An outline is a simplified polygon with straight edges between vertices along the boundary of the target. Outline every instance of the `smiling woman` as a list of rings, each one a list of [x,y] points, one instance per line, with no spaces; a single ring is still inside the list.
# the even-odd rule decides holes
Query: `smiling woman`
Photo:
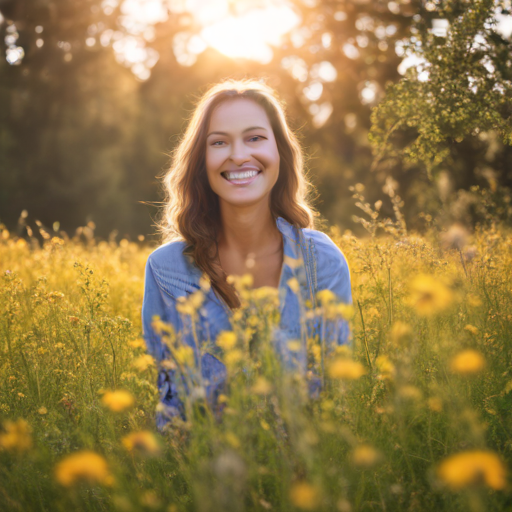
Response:
[[[173,368],[162,363],[169,357],[169,349],[162,340],[153,320],[157,315],[164,322],[170,324],[185,344],[192,348],[206,384],[206,398],[214,411],[225,382],[226,369],[218,358],[201,350],[203,344],[232,329],[233,311],[240,307],[240,298],[230,276],[249,276],[252,287],[279,291],[279,326],[272,334],[274,344],[285,365],[297,368],[305,378],[307,371],[307,335],[321,337],[327,348],[349,342],[348,323],[341,318],[321,329],[315,323],[307,334],[301,317],[304,303],[315,309],[318,290],[329,290],[332,298],[347,303],[352,303],[349,268],[344,255],[326,234],[313,229],[315,213],[307,201],[309,184],[304,176],[302,152],[294,133],[288,127],[283,109],[272,89],[257,81],[229,81],[213,86],[199,102],[182,140],[174,152],[172,166],[165,176],[166,203],[160,225],[164,243],[151,254],[146,265],[145,289],[142,313],[144,335],[148,349],[160,366],[158,383],[162,400],[157,425],[162,428],[171,416],[186,416],[182,401],[178,395]],[[190,319],[184,318],[183,303],[201,289],[206,292],[200,309],[197,327],[190,325]],[[288,340],[302,340],[301,349],[291,358]]]

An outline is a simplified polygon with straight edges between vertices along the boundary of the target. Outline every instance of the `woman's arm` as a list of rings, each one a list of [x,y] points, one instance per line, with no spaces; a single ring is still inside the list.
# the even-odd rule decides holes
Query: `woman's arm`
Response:
[[[157,412],[156,420],[157,426],[160,430],[172,417],[181,416],[185,421],[184,406],[177,393],[174,370],[164,368],[162,364],[169,356],[169,351],[162,341],[161,336],[153,326],[153,321],[155,316],[159,317],[162,322],[169,324],[176,330],[178,326],[178,314],[176,310],[176,300],[167,294],[163,294],[156,281],[153,273],[151,259],[151,255],[147,261],[145,269],[145,277],[144,294],[142,306],[142,320],[143,336],[145,340],[148,353],[153,356],[157,364],[158,371],[157,384],[160,394],[160,402]]]

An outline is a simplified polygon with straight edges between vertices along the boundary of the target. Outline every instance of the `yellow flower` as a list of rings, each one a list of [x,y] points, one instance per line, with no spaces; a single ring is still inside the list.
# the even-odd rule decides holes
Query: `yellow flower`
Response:
[[[304,482],[298,482],[293,485],[290,490],[290,499],[292,503],[295,507],[307,510],[314,510],[318,506],[319,500],[319,494],[317,488],[312,485],[308,483],[303,481]]]
[[[503,489],[506,484],[506,468],[496,453],[488,451],[476,451],[468,451],[453,455],[442,461],[437,470],[438,477],[451,488],[456,490],[479,483],[484,483],[488,486],[496,490]]]
[[[156,438],[153,433],[147,430],[137,432],[133,432],[122,438],[121,442],[127,451],[134,453],[135,452],[148,455],[157,455],[160,451],[160,446]]]
[[[258,377],[256,381],[252,387],[252,392],[259,395],[268,395],[272,390],[272,386],[270,382],[266,379],[263,377]]]
[[[293,277],[288,280],[287,283],[290,289],[297,295],[299,294],[300,290],[300,286],[298,281],[297,278]]]
[[[178,363],[189,367],[193,367],[195,363],[194,351],[193,348],[187,345],[182,345],[176,349],[174,355]]]
[[[108,407],[111,411],[116,412],[121,412],[132,407],[135,401],[133,395],[129,392],[125,390],[120,389],[115,391],[106,391],[102,397],[102,402],[104,406]]]
[[[211,281],[208,275],[207,274],[203,274],[199,281],[200,286],[202,291],[206,293],[210,290],[211,286]]]
[[[46,407],[43,406],[38,409],[38,413],[42,415],[46,415],[47,413],[48,412]]]
[[[0,448],[10,451],[19,453],[27,451],[32,448],[32,438],[31,434],[32,430],[30,426],[25,420],[21,418],[14,422],[7,420],[3,426],[5,431],[6,432],[0,432]]]
[[[428,275],[422,274],[415,277],[411,283],[410,288],[409,304],[414,307],[418,315],[423,316],[430,316],[444,310],[450,306],[453,301],[453,292],[436,277]]]
[[[109,471],[107,463],[103,457],[96,453],[91,451],[85,450],[69,455],[57,464],[55,468],[55,476],[57,481],[63,486],[68,487],[80,482],[85,482],[89,484],[98,484],[111,485],[114,481],[112,476]]]
[[[464,331],[465,330],[469,332],[474,335],[477,335],[478,333],[478,328],[470,324],[468,324],[464,327]]]
[[[296,352],[300,351],[301,347],[301,341],[299,340],[294,340],[296,339],[292,340],[289,340],[287,344],[290,351],[295,352]]]
[[[389,380],[392,379],[395,373],[395,368],[391,360],[385,355],[377,357],[376,362],[377,367],[381,375],[380,376],[381,379]]]
[[[129,341],[128,344],[131,348],[135,349],[140,348],[145,348],[145,340],[142,338],[137,338],[137,339]]]
[[[462,351],[455,355],[451,361],[450,366],[452,372],[464,375],[474,374],[480,372],[485,366],[485,360],[482,354],[472,349],[468,349]]]
[[[255,301],[264,301],[268,300],[278,304],[279,300],[278,289],[271,286],[263,286],[252,290],[252,296]]]
[[[221,331],[217,338],[216,344],[224,350],[228,351],[232,349],[236,346],[237,339],[236,334],[232,331]]]
[[[334,379],[351,380],[355,380],[366,374],[367,372],[363,365],[359,362],[346,358],[336,358],[328,367],[327,372],[330,378]]]
[[[145,354],[138,357],[132,362],[132,366],[137,370],[141,372],[145,371],[148,367],[155,365],[154,360],[152,356],[148,354]]]
[[[354,305],[342,303],[336,306],[335,311],[335,315],[333,316],[339,316],[347,320],[352,320],[355,315],[355,310],[353,306]]]
[[[151,326],[157,334],[165,333],[172,334],[174,331],[173,327],[171,324],[163,322],[161,319],[158,315],[154,315],[152,318]]]
[[[235,349],[230,351],[225,355],[224,360],[227,366],[232,366],[234,365],[241,360],[243,356],[242,351],[238,350],[239,349]]]
[[[284,255],[283,261],[286,265],[292,269],[294,269],[299,268],[302,264],[302,260],[293,258],[286,255]]]
[[[380,452],[371,446],[366,444],[361,444],[354,449],[352,453],[352,461],[354,465],[360,468],[365,469],[371,468],[375,465],[381,460],[381,456]]]
[[[321,306],[324,307],[328,305],[336,300],[336,296],[331,290],[325,289],[317,292],[316,297]]]

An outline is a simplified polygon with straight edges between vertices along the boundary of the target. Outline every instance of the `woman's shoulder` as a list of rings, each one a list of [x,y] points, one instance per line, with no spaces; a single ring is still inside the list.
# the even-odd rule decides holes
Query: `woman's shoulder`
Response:
[[[326,233],[317,230],[309,229],[303,229],[305,238],[309,240],[312,246],[316,263],[317,285],[319,290],[328,289],[334,291],[338,296],[340,300],[346,303],[352,303],[350,269],[346,257],[342,251]]]
[[[202,274],[193,262],[192,258],[184,253],[187,243],[183,240],[174,240],[165,243],[154,249],[150,254],[148,258],[148,263],[154,272],[161,274],[162,272],[174,274],[179,274],[188,276],[192,279],[197,278]]]
[[[317,265],[327,264],[331,265],[336,263],[340,266],[348,266],[346,258],[342,251],[326,233],[315,229],[303,228],[304,237],[312,243],[317,259]]]

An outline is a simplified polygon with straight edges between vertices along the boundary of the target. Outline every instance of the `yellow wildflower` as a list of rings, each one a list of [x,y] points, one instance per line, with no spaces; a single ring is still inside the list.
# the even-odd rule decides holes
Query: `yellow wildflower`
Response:
[[[342,303],[336,306],[334,316],[339,316],[347,320],[352,320],[355,315],[355,310],[353,306],[354,305]]]
[[[263,286],[252,290],[252,296],[255,301],[264,301],[268,300],[274,302],[272,303],[278,304],[279,298],[279,290],[271,286]]]
[[[450,306],[453,301],[453,293],[438,277],[422,274],[415,277],[411,283],[410,290],[409,302],[415,309],[418,315],[423,316],[430,316],[444,310]]]
[[[468,324],[464,327],[464,331],[465,330],[469,332],[474,335],[477,335],[478,333],[478,328],[470,324]]]
[[[145,345],[145,340],[142,338],[137,338],[137,339],[129,341],[128,344],[131,348],[135,349],[140,348],[145,348],[146,344]]]
[[[145,354],[138,357],[132,362],[132,366],[141,373],[151,366],[155,364],[154,360],[152,356],[148,354]]]
[[[135,452],[147,455],[157,455],[160,451],[160,446],[154,434],[147,430],[137,432],[133,432],[122,438],[121,442],[126,450],[133,453]]]
[[[176,305],[176,310],[180,313],[184,315],[192,316],[195,314],[196,310],[190,301],[189,302],[185,296],[181,296],[177,298]]]
[[[388,356],[384,355],[377,357],[376,362],[377,367],[380,373],[380,378],[386,380],[392,379],[395,373],[395,368]]]
[[[480,372],[485,366],[485,359],[481,353],[472,349],[468,349],[462,351],[455,355],[451,361],[450,366],[452,372],[464,375],[474,374]]]
[[[297,295],[299,294],[300,290],[300,286],[298,281],[297,278],[293,277],[288,280],[287,283],[290,289]]]
[[[498,455],[492,452],[475,450],[460,453],[453,455],[442,461],[437,470],[437,474],[441,480],[454,490],[480,483],[484,483],[491,488],[496,490],[503,489],[506,484],[506,469]]]
[[[242,276],[239,281],[239,286],[242,288],[251,288],[253,285],[253,278],[252,274],[247,273]]]
[[[68,487],[80,482],[85,482],[89,484],[98,484],[111,485],[113,482],[113,478],[109,471],[107,463],[105,459],[97,453],[88,450],[85,450],[69,455],[57,464],[55,468],[55,476],[57,481],[63,486]]]
[[[226,353],[224,360],[227,366],[232,366],[239,362],[242,359],[243,355],[241,350],[235,349]]]
[[[336,300],[336,296],[331,290],[325,289],[317,292],[316,296],[319,303],[323,308]]]
[[[193,348],[187,345],[182,345],[176,349],[174,353],[177,362],[182,365],[190,367],[193,367],[195,363],[194,351]]]
[[[289,340],[287,344],[290,351],[295,352],[296,352],[300,351],[301,347],[301,341],[299,340]]]
[[[126,390],[121,389],[114,391],[106,391],[102,397],[102,402],[104,406],[108,407],[111,411],[116,412],[121,412],[132,407],[134,404],[135,400],[132,394]]]
[[[232,432],[228,431],[225,435],[226,440],[232,447],[236,449],[240,447],[240,441],[236,435]]]
[[[236,334],[232,331],[221,331],[217,338],[216,344],[224,350],[228,351],[232,349],[236,346],[237,339]]]
[[[27,451],[32,448],[32,438],[31,434],[32,430],[30,426],[25,420],[21,418],[14,422],[7,420],[3,425],[5,432],[0,432],[0,448],[10,451],[19,453]]]
[[[359,362],[346,358],[336,358],[333,362],[329,364],[327,372],[330,378],[334,379],[351,380],[355,380],[366,374],[367,372],[363,365]]]
[[[306,510],[314,510],[318,506],[319,502],[319,495],[318,491],[316,487],[304,481],[293,484],[290,490],[290,499],[292,503],[295,507],[300,508]]]
[[[46,407],[43,406],[38,409],[38,413],[42,415],[46,415],[47,413],[48,412]]]
[[[200,286],[202,291],[206,293],[210,290],[211,286],[211,281],[208,275],[207,274],[203,274],[199,281]]]
[[[189,296],[188,300],[190,304],[194,309],[194,310],[198,310],[200,308],[204,301],[205,296],[202,290],[197,290]]]
[[[152,321],[151,325],[154,330],[157,334],[166,333],[170,334],[174,332],[172,325],[162,321],[160,317],[157,315],[152,316]]]
[[[252,387],[252,392],[259,395],[268,395],[272,390],[272,386],[270,382],[266,379],[263,377],[258,377],[256,381]]]
[[[302,264],[302,260],[300,259],[293,258],[286,255],[284,255],[283,261],[286,265],[292,269],[294,269],[299,268]]]
[[[372,467],[377,464],[381,460],[381,456],[380,452],[371,446],[366,444],[361,444],[354,449],[352,453],[352,461],[354,465],[362,469],[368,469]]]

